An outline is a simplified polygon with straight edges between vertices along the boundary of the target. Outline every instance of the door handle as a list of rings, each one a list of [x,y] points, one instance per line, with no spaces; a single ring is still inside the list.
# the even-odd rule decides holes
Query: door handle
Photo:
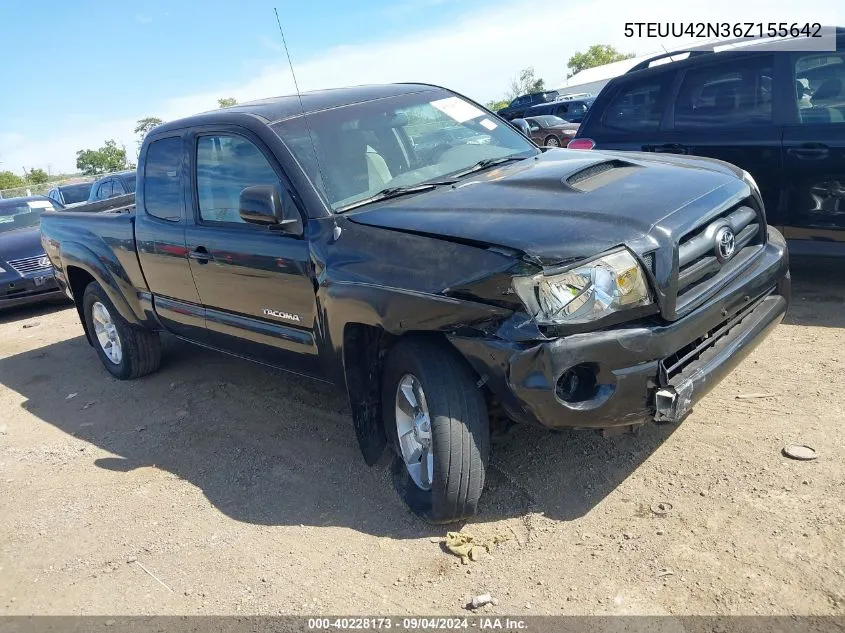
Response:
[[[819,143],[815,143],[787,149],[787,154],[802,160],[817,160],[827,158],[829,155],[829,149],[826,145]]]
[[[193,250],[189,252],[189,258],[196,260],[201,264],[205,264],[214,259],[213,255],[210,254],[205,247],[200,246]]]

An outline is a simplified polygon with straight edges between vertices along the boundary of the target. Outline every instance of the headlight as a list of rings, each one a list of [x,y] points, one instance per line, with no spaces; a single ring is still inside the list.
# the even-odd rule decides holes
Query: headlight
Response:
[[[556,324],[578,323],[598,319],[618,311],[651,304],[652,300],[643,271],[633,255],[626,250],[620,250],[603,256],[565,272],[553,275],[540,274],[528,277],[514,277],[513,282],[514,289],[528,310],[539,323]]]

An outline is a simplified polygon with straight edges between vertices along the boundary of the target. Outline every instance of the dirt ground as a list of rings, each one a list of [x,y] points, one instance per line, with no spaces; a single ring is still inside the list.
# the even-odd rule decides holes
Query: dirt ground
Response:
[[[520,430],[509,445],[495,447],[481,512],[462,529],[483,538],[509,537],[482,560],[463,566],[440,545],[446,529],[427,526],[408,512],[393,491],[387,466],[367,468],[359,456],[345,399],[330,388],[168,339],[162,370],[137,382],[120,382],[109,377],[83,336],[75,311],[64,305],[17,310],[0,317],[0,614],[456,614],[474,595],[489,592],[501,602],[483,609],[490,614],[845,614],[845,446],[842,415],[845,403],[845,266],[815,264],[795,270],[794,302],[787,319],[681,426],[648,426],[638,435],[604,439],[593,434]],[[783,445],[803,442],[818,449],[817,461],[794,462],[780,455]]]

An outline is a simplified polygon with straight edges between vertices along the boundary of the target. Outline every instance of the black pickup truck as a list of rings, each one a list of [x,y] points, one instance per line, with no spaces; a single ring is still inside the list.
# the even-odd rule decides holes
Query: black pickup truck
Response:
[[[652,420],[677,422],[783,318],[789,299],[788,258],[783,236],[768,226],[757,186],[747,174],[729,164],[708,159],[634,153],[543,150],[476,103],[438,86],[402,84],[322,91],[255,102],[163,124],[147,137],[140,152],[135,208],[92,214],[85,209],[43,215],[42,240],[60,283],[74,299],[88,339],[108,371],[120,379],[138,378],[159,368],[161,331],[213,348],[338,385],[347,391],[359,445],[368,464],[376,463],[387,445],[394,451],[395,485],[411,508],[429,521],[446,522],[472,515],[481,495],[491,436],[515,422],[549,427],[624,432]],[[458,124],[467,128],[473,141],[417,156],[415,142]]]

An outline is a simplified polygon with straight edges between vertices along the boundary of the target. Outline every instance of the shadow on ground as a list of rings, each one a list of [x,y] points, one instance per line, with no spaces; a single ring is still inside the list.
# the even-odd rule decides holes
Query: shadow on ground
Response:
[[[220,511],[241,522],[271,525],[333,525],[400,539],[443,534],[443,527],[430,527],[408,512],[393,490],[386,462],[369,469],[360,457],[344,395],[331,387],[205,350],[168,337],[165,342],[165,360],[159,373],[127,383],[109,377],[82,336],[6,358],[0,364],[0,382],[27,398],[22,406],[38,418],[113,454],[93,459],[90,466],[128,475],[139,468],[155,466],[197,486]],[[549,517],[568,521],[582,516],[624,481],[672,432],[672,427],[649,426],[638,435],[604,439],[592,433],[548,433],[532,429],[519,430],[506,446],[495,447],[481,510],[474,523],[525,515],[529,511],[543,512]]]
[[[784,322],[788,324],[827,327],[845,328],[845,261],[838,259],[793,259],[790,264],[792,279],[792,302]]]
[[[47,315],[66,309],[71,309],[74,307],[72,302],[66,299],[56,299],[39,303],[0,310],[0,324],[16,322]]]

